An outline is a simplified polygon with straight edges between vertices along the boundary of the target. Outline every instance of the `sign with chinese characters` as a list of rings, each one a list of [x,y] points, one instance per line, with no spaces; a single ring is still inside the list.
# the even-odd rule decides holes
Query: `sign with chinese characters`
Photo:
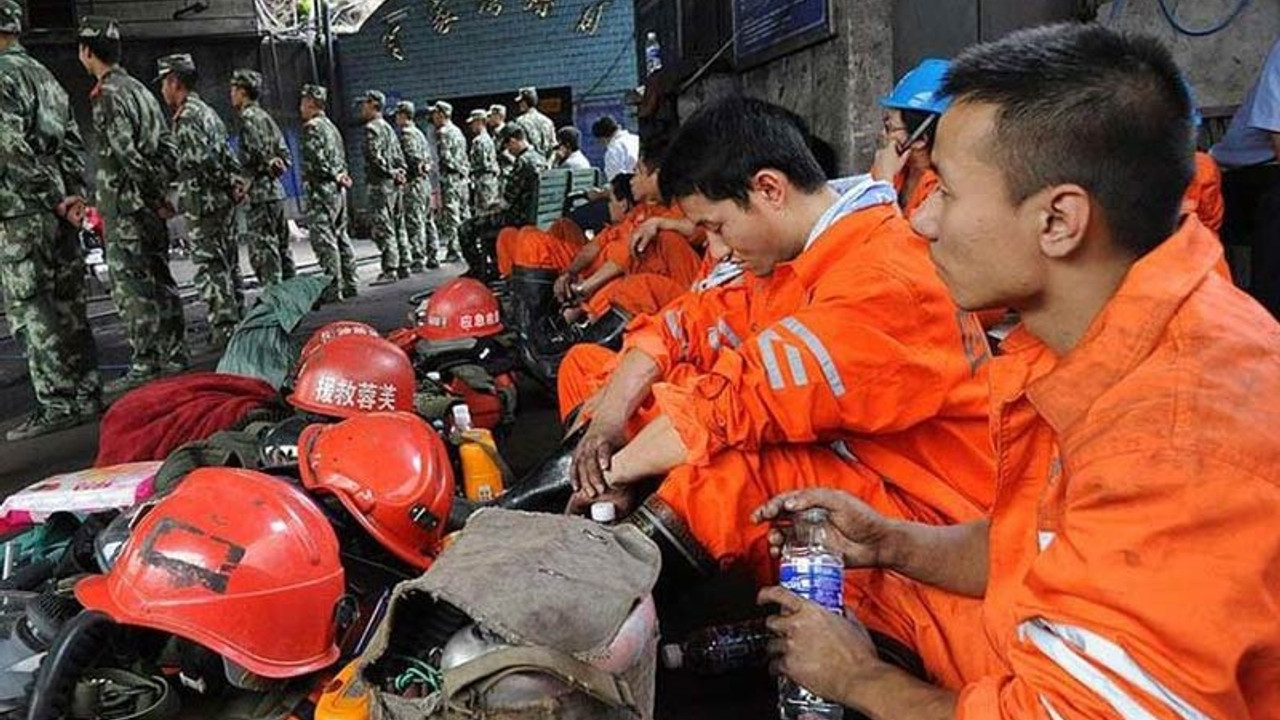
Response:
[[[812,44],[831,38],[835,35],[830,0],[733,0],[734,53],[735,65],[740,69],[764,63]]]

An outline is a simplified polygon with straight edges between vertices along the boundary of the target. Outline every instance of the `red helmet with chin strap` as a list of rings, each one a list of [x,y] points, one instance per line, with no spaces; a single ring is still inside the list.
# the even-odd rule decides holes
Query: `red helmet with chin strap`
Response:
[[[249,671],[267,678],[288,678],[308,674],[332,664],[340,656],[335,640],[336,612],[346,590],[336,534],[318,506],[301,491],[280,480],[253,471],[225,468],[201,468],[190,473],[179,485],[140,518],[107,575],[92,576],[76,584],[75,595],[86,609],[102,612],[121,623],[161,630],[203,645]]]
[[[299,444],[300,467],[303,484],[310,491],[334,495],[346,509],[383,547],[414,568],[427,569],[439,549],[439,543],[451,508],[455,487],[452,469],[443,439],[424,420],[410,413],[370,413],[330,425],[312,425],[303,431]]]
[[[334,339],[322,345],[303,364],[298,372],[293,393],[287,399],[296,408],[326,416],[345,418],[374,411],[413,411],[416,379],[413,367],[406,353],[388,340],[373,336],[353,335]]]
[[[489,288],[479,281],[471,278],[457,278],[444,284],[420,305],[416,313],[418,335],[424,340],[438,342],[492,336],[503,331],[500,308],[497,298]]]

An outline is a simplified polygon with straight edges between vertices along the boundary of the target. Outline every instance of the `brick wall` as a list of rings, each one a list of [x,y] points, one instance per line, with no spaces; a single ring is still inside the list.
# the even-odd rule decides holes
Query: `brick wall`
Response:
[[[345,95],[349,98],[370,87],[414,102],[420,109],[431,100],[502,93],[509,102],[518,86],[571,87],[576,124],[584,135],[584,150],[589,156],[602,154],[602,149],[593,147],[586,115],[599,116],[601,106],[612,106],[616,117],[634,130],[634,120],[623,115],[622,93],[638,84],[634,35],[634,5],[632,0],[615,0],[606,7],[595,35],[580,34],[574,29],[582,12],[593,0],[557,0],[550,16],[544,19],[522,10],[524,0],[504,0],[504,12],[497,17],[477,15],[473,0],[452,0],[449,4],[460,17],[448,35],[438,35],[432,29],[428,3],[397,0],[386,3],[357,34],[339,39],[338,64]],[[381,39],[387,27],[382,18],[405,7],[410,13],[401,23],[400,41],[406,59],[396,62],[384,49]],[[359,148],[360,133],[349,106],[343,109],[343,128],[357,181],[362,173]],[[454,121],[461,125],[469,108],[455,106]],[[421,117],[420,125],[425,131],[430,125]]]

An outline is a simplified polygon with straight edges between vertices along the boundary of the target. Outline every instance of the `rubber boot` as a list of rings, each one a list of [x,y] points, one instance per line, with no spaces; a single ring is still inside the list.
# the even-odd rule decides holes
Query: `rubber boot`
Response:
[[[555,305],[554,292],[554,284],[557,276],[555,271],[538,268],[514,267],[507,285],[511,298],[513,311],[512,324],[522,339],[528,339],[534,332],[540,319],[553,313]]]

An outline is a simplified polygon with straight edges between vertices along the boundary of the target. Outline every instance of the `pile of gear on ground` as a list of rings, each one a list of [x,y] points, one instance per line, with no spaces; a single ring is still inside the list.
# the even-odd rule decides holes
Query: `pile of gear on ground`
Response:
[[[412,326],[383,336],[366,323],[344,320],[322,326],[298,352],[277,340],[246,348],[248,321],[228,348],[222,365],[261,364],[259,378],[200,372],[157,381],[121,397],[104,420],[98,467],[40,482],[8,498],[0,509],[5,539],[0,608],[0,717],[40,719],[293,718],[317,719],[467,717],[475,711],[516,713],[510,717],[652,717],[658,630],[652,594],[661,553],[637,528],[560,515],[569,497],[569,442],[524,478],[513,478],[496,442],[514,420],[521,339],[506,329],[498,297],[480,281],[458,277],[420,299]],[[293,368],[281,383],[272,382],[271,348],[288,347]],[[300,277],[281,286],[277,300],[297,284],[305,301],[319,290]],[[172,413],[175,394],[206,399],[186,402],[187,413]],[[152,412],[162,396],[167,413]]]

